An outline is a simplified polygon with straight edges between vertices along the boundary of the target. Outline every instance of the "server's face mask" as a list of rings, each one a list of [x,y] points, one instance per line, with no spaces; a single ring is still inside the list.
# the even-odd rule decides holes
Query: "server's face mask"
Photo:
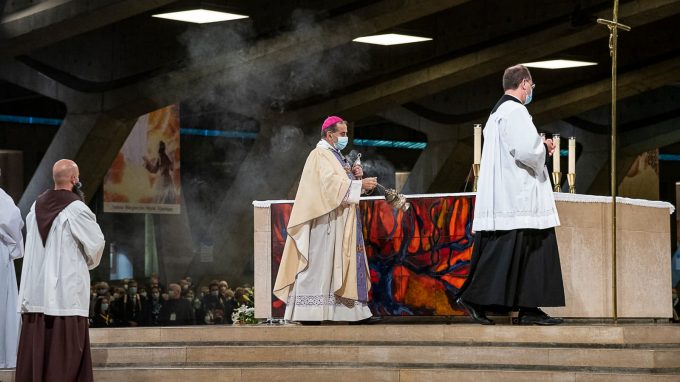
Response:
[[[528,90],[527,91],[527,95],[524,102],[524,105],[527,105],[532,101],[533,97],[533,91],[535,87],[535,85],[534,83],[530,83],[529,80],[525,79],[524,81],[528,82],[530,86]]]

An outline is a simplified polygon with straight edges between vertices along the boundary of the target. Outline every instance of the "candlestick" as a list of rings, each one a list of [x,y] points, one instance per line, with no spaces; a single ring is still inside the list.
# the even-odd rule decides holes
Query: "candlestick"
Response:
[[[574,194],[576,190],[575,185],[575,174],[573,173],[568,173],[567,176],[569,187],[569,193],[570,193]]]
[[[554,192],[560,192],[561,190],[561,181],[562,173],[558,171],[554,171],[556,172],[552,172],[552,177],[554,186],[553,187]]]
[[[553,142],[555,146],[555,149],[553,155],[553,172],[561,173],[561,170],[560,146],[560,135],[558,134],[553,134]]]
[[[477,191],[477,187],[480,169],[480,164],[474,164],[472,165],[474,178],[473,187],[473,192],[475,192]]]
[[[473,128],[474,136],[474,159],[473,164],[481,164],[482,138],[482,128],[481,124],[475,124]]]
[[[575,169],[576,157],[575,153],[576,149],[576,141],[574,137],[570,137],[569,140],[569,144],[568,169],[568,173],[571,174],[575,174]]]

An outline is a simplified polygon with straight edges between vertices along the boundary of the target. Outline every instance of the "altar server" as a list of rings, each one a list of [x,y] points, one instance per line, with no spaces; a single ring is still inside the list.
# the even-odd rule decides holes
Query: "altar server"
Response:
[[[20,327],[20,317],[14,308],[17,303],[17,283],[13,260],[23,257],[24,248],[22,230],[24,224],[21,217],[20,211],[15,205],[13,199],[0,188],[0,308],[0,356],[0,368],[14,368],[16,364],[18,338]]]
[[[531,102],[535,85],[528,69],[520,64],[505,70],[503,77],[504,94],[493,109],[484,129],[484,141],[473,222],[474,244],[469,275],[459,294],[458,303],[468,310],[473,319],[482,324],[494,324],[485,314],[485,310],[495,308],[519,310],[519,324],[553,325],[561,323],[562,319],[550,317],[538,307],[565,306],[564,293],[558,248],[554,228],[560,224],[551,187],[550,178],[544,163],[554,150],[554,142],[541,138],[525,105]]]
[[[361,165],[352,166],[340,152],[348,142],[346,122],[341,118],[334,116],[327,118],[322,125],[320,140],[307,158],[300,181],[287,229],[287,237],[274,289],[275,296],[287,304],[285,314],[286,319],[305,323],[324,321],[358,321],[370,319],[372,314],[368,306],[368,292],[371,286],[368,265],[365,252],[358,206],[360,196],[363,191],[371,190],[377,186],[376,178],[357,179],[363,176]]]
[[[26,220],[27,227],[26,248],[21,279],[18,308],[22,315],[22,326],[18,354],[16,381],[26,382],[49,381],[87,382],[93,380],[88,327],[88,318],[90,298],[90,279],[89,270],[98,266],[104,247],[104,238],[95,216],[81,199],[78,165],[70,160],[59,160],[53,167],[54,189],[41,194],[31,208]]]

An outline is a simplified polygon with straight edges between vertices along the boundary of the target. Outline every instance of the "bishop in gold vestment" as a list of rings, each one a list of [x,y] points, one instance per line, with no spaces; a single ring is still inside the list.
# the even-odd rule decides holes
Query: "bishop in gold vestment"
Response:
[[[285,318],[294,321],[358,321],[372,317],[368,304],[368,292],[371,285],[363,238],[358,206],[361,192],[375,188],[377,182],[375,178],[356,179],[364,174],[359,166],[352,167],[339,151],[347,144],[346,124],[340,117],[328,117],[322,126],[322,138],[309,155],[306,161],[287,228],[287,238],[273,294],[287,304]]]

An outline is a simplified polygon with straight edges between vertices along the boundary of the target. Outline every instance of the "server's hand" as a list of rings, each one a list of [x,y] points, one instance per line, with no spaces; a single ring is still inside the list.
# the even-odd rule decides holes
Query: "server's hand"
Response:
[[[549,155],[552,156],[555,150],[555,145],[552,139],[544,139],[544,144],[547,146]]]

